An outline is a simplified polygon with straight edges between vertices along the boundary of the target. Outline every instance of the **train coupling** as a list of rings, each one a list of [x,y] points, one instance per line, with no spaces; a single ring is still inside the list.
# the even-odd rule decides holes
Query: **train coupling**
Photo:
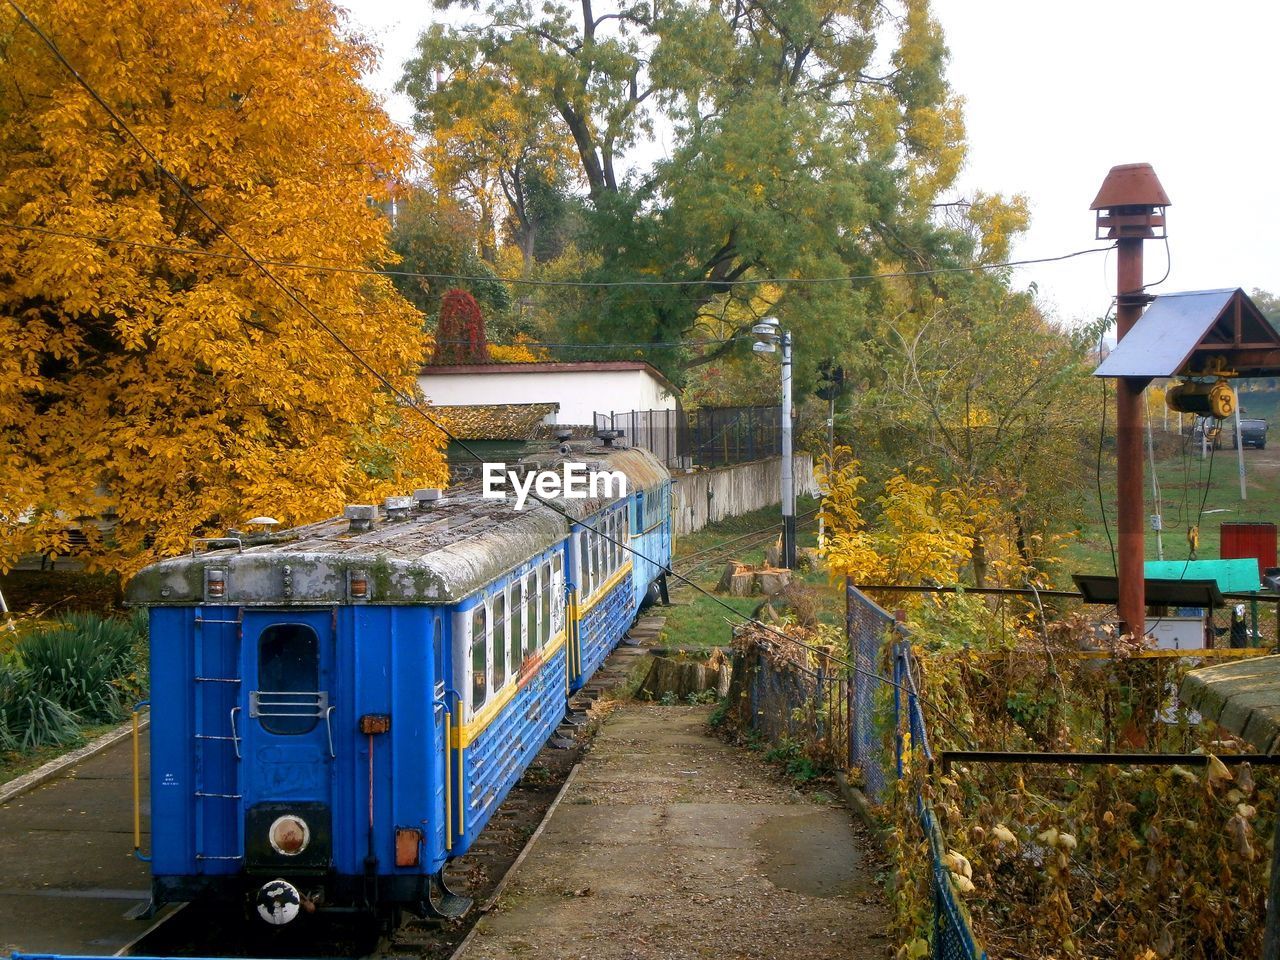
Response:
[[[303,897],[294,885],[282,879],[276,879],[264,884],[259,890],[255,899],[256,912],[265,922],[274,926],[283,926],[294,920],[303,908]]]

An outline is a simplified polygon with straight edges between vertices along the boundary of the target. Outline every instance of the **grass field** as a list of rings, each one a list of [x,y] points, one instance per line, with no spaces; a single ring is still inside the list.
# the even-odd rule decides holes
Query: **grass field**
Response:
[[[729,644],[732,626],[741,621],[715,601],[686,586],[672,590],[673,605],[660,611],[667,617],[662,635],[667,643],[684,648],[707,648]],[[713,590],[727,561],[722,557],[692,570],[687,570],[681,559],[710,549],[735,538],[779,524],[779,508],[775,506],[717,523],[678,540],[674,548],[675,568],[706,589]],[[797,579],[815,589],[822,620],[837,620],[843,615],[842,596],[828,585],[825,571],[797,573]],[[758,565],[763,562],[768,540],[758,545],[731,551],[729,558]],[[721,600],[743,615],[751,615],[765,598],[718,596]],[[809,517],[798,524],[798,547],[808,547],[816,545],[816,519]],[[799,498],[796,510],[798,517],[817,509],[818,501],[812,498]]]
[[[1162,495],[1164,559],[1188,559],[1187,527],[1199,523],[1199,559],[1218,559],[1222,521],[1280,522],[1280,435],[1276,445],[1260,450],[1250,448],[1243,450],[1247,499],[1241,498],[1236,451],[1224,446],[1203,460],[1198,449],[1186,438],[1170,435],[1157,441],[1166,452],[1156,460],[1156,472]],[[1097,489],[1086,491],[1087,523],[1079,538],[1066,550],[1063,579],[1068,581],[1070,573],[1112,573],[1112,555],[1099,506]],[[1108,453],[1103,459],[1101,475],[1102,498],[1113,542],[1116,537],[1114,457]],[[1157,538],[1149,522],[1154,506],[1149,465],[1144,480],[1145,501],[1146,559],[1158,559]]]

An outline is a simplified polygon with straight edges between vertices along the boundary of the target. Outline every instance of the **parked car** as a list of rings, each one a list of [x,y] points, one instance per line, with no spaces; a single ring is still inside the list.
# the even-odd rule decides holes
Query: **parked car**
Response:
[[[1252,446],[1261,449],[1265,449],[1267,432],[1267,421],[1263,419],[1242,419],[1239,424],[1238,437],[1233,437],[1233,450],[1238,443],[1246,447]]]

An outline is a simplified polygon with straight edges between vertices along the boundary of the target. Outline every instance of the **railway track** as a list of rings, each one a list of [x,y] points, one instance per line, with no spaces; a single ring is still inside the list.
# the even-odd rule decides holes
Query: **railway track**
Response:
[[[451,863],[445,874],[452,887],[473,897],[477,905],[459,922],[445,922],[408,918],[389,934],[370,921],[350,915],[325,915],[306,918],[276,930],[246,919],[241,910],[191,903],[163,913],[144,933],[115,955],[123,957],[164,957],[359,958],[373,960],[410,956],[424,960],[443,960],[453,957],[480,916],[491,908],[513,866],[522,857],[556,803],[596,728],[589,711],[597,699],[624,684],[649,652],[643,643],[657,637],[662,618],[642,616],[623,642],[572,700],[566,719],[504,801],[468,854]]]
[[[721,542],[701,551],[674,559],[672,565],[675,571],[684,576],[689,576],[705,567],[731,558],[733,554],[751,549],[779,535],[783,526],[780,522]],[[799,515],[796,518],[798,526],[812,521],[819,511],[815,509]]]

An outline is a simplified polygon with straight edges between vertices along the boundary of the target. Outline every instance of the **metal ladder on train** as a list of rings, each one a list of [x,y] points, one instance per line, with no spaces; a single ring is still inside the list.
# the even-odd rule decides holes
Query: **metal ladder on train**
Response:
[[[201,607],[194,621],[193,668],[194,696],[194,712],[193,735],[196,742],[195,761],[194,806],[196,847],[195,859],[199,862],[216,861],[241,861],[244,853],[226,854],[211,854],[203,852],[205,837],[206,803],[224,804],[239,802],[243,794],[211,792],[205,789],[205,768],[208,758],[207,743],[234,751],[234,782],[239,785],[242,779],[240,737],[236,731],[240,712],[240,693],[242,680],[240,676],[212,676],[205,673],[206,643],[215,639],[206,637],[206,625],[214,627],[215,636],[229,634],[231,649],[226,652],[236,674],[240,673],[243,626],[243,608],[238,609],[235,620],[205,618],[206,608]],[[231,691],[228,734],[219,734],[203,730],[207,697],[217,691],[220,697],[227,690]],[[243,819],[237,812],[233,819],[236,824],[236,850],[243,851]],[[227,610],[213,607],[214,616],[226,617]]]

